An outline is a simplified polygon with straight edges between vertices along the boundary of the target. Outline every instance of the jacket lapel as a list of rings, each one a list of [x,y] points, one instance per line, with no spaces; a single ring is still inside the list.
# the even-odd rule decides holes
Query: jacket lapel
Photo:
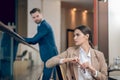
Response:
[[[78,58],[79,54],[79,47],[75,48],[75,52],[74,50],[72,57],[76,57],[77,56]]]
[[[91,48],[90,50],[91,56],[91,65],[97,70],[99,70],[99,66],[97,57],[95,56],[97,56],[94,49]],[[78,80],[78,75],[79,77],[78,72],[78,67],[76,66],[72,67],[74,68],[74,72],[75,76],[76,79],[74,80]],[[79,56],[80,52],[78,51],[81,49],[77,48],[76,48],[72,56],[72,57]]]
[[[92,49],[90,50],[91,54],[91,64],[94,68],[98,70],[99,68],[97,56],[98,55],[94,52],[96,51]]]
[[[78,66],[75,66],[74,64],[74,71],[75,77],[76,79],[74,80],[78,80]],[[78,51],[80,50],[79,47],[77,47],[74,52],[73,55],[73,57],[77,57],[75,56],[79,57],[80,52]]]

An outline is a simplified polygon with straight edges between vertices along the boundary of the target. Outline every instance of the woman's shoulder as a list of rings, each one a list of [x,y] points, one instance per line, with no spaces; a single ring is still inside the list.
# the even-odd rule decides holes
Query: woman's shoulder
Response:
[[[75,50],[79,48],[76,46],[71,46],[73,47],[68,47],[67,51],[68,50]]]
[[[93,49],[93,50],[96,54],[96,55],[100,56],[105,54],[103,52],[96,49]]]

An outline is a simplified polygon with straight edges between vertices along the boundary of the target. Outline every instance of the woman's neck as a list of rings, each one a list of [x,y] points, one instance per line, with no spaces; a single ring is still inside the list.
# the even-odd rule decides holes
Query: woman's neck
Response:
[[[84,44],[80,46],[83,50],[84,49],[85,52],[88,53],[90,48],[90,45],[88,44]]]

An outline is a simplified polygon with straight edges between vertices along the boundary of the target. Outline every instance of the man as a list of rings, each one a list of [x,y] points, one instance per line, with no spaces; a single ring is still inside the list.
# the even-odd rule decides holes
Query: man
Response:
[[[35,8],[31,10],[30,13],[32,17],[34,22],[38,25],[37,28],[37,33],[33,36],[35,37],[29,38],[25,38],[25,41],[30,44],[34,44],[38,43],[39,45],[39,47],[41,58],[44,63],[50,58],[58,54],[57,49],[54,38],[54,36],[51,26],[46,22],[47,21],[43,19],[42,14],[39,8]],[[51,75],[52,71],[54,71],[54,68],[49,68],[51,69],[46,68],[46,66],[44,66],[43,75],[43,76],[42,80],[49,80]]]

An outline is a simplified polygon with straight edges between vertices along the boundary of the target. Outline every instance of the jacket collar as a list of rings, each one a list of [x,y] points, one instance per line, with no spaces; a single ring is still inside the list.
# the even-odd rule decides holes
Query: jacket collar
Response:
[[[91,65],[96,68],[97,68],[98,65],[96,65],[97,55],[95,50],[91,48],[90,49],[91,61]],[[79,47],[75,47],[75,50],[72,56],[75,57],[75,56],[79,56],[80,52],[80,48]]]

